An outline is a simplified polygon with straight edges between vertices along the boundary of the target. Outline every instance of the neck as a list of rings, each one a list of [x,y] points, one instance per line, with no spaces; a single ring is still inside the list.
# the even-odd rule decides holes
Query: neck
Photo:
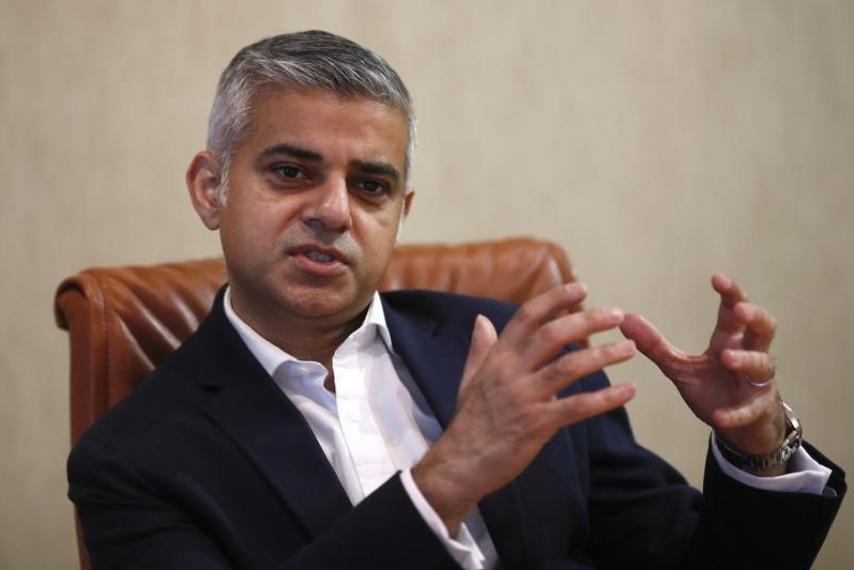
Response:
[[[279,348],[298,359],[315,361],[324,365],[332,373],[332,358],[335,351],[351,333],[359,327],[363,320],[367,306],[360,309],[352,315],[320,317],[308,317],[270,308],[255,307],[250,303],[243,303],[240,295],[236,295],[232,288],[231,295],[231,305],[235,313],[257,333]]]

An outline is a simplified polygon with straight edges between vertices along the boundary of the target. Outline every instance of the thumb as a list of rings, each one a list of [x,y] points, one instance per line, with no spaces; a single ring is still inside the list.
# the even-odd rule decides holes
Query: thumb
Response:
[[[497,340],[498,336],[494,326],[488,318],[480,314],[475,319],[469,351],[465,365],[459,391],[463,391],[469,383],[476,372],[482,365],[488,353]]]

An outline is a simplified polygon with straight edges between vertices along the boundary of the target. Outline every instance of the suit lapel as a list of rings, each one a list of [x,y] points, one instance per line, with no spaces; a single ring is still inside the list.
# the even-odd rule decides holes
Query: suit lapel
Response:
[[[383,298],[385,316],[395,351],[401,358],[432,409],[442,427],[446,429],[455,412],[458,387],[463,371],[470,341],[470,330],[443,333],[434,321],[397,310]],[[514,481],[502,489],[484,498],[479,504],[479,509],[504,567],[523,567],[531,560],[526,554],[527,530],[518,482]]]
[[[280,390],[251,354],[225,316],[220,292],[209,317],[199,332],[209,337],[201,344],[207,349],[200,372],[200,387],[207,397],[205,412],[248,456],[272,486],[289,505],[312,535],[317,536],[332,526],[335,521],[350,510],[352,506],[337,477],[302,415]]]
[[[436,322],[395,310],[384,299],[383,306],[387,325],[391,336],[394,350],[403,360],[416,383],[422,392],[441,426],[446,429],[455,412],[458,385],[461,378],[467,353],[469,340],[465,335],[452,336],[436,334]]]

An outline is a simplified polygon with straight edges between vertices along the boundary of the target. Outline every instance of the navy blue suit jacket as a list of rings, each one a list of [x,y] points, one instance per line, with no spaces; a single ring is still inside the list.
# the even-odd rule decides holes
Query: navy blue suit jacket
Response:
[[[196,333],[136,391],[102,418],[78,443],[69,460],[70,497],[77,504],[94,568],[220,569],[351,568],[437,569],[457,567],[411,504],[397,475],[353,508],[304,419],[257,362],[226,319],[219,294],[212,311]],[[833,468],[836,497],[762,492],[742,486],[719,472],[714,460],[708,461],[703,497],[670,466],[635,442],[625,412],[620,410],[560,431],[516,480],[481,502],[480,509],[505,568],[776,568],[807,568],[817,552],[844,494],[844,474],[814,450],[813,454]],[[401,356],[443,427],[451,420],[474,318],[480,312],[502,328],[515,308],[500,302],[444,294],[411,291],[383,294],[384,309],[395,351]],[[576,382],[566,393],[602,388],[608,380],[599,372]]]

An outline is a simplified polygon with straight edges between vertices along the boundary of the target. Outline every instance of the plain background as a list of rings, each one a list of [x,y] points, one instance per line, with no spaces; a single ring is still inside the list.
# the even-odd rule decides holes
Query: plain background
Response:
[[[184,168],[202,144],[217,75],[237,49],[268,34],[320,27],[351,37],[383,54],[401,73],[414,95],[422,129],[415,179],[418,192],[404,240],[455,242],[525,234],[553,240],[567,248],[592,292],[589,305],[613,304],[644,313],[681,347],[702,351],[713,321],[717,301],[708,283],[712,271],[730,272],[779,318],[780,330],[775,348],[783,394],[802,417],[808,438],[843,466],[854,467],[852,312],[854,228],[854,2],[761,0],[529,1],[151,1],[141,2],[0,0],[0,176],[3,201],[0,207],[2,339],[0,343],[0,568],[75,568],[72,508],[65,498],[64,463],[69,446],[67,337],[52,322],[52,295],[60,279],[88,266],[157,262],[218,254],[217,237],[203,229],[190,207],[183,181]],[[610,371],[615,380],[637,380],[640,390],[630,409],[638,438],[676,464],[699,485],[708,434],[655,367],[640,359]],[[854,568],[854,516],[850,501],[844,507],[815,568]]]

